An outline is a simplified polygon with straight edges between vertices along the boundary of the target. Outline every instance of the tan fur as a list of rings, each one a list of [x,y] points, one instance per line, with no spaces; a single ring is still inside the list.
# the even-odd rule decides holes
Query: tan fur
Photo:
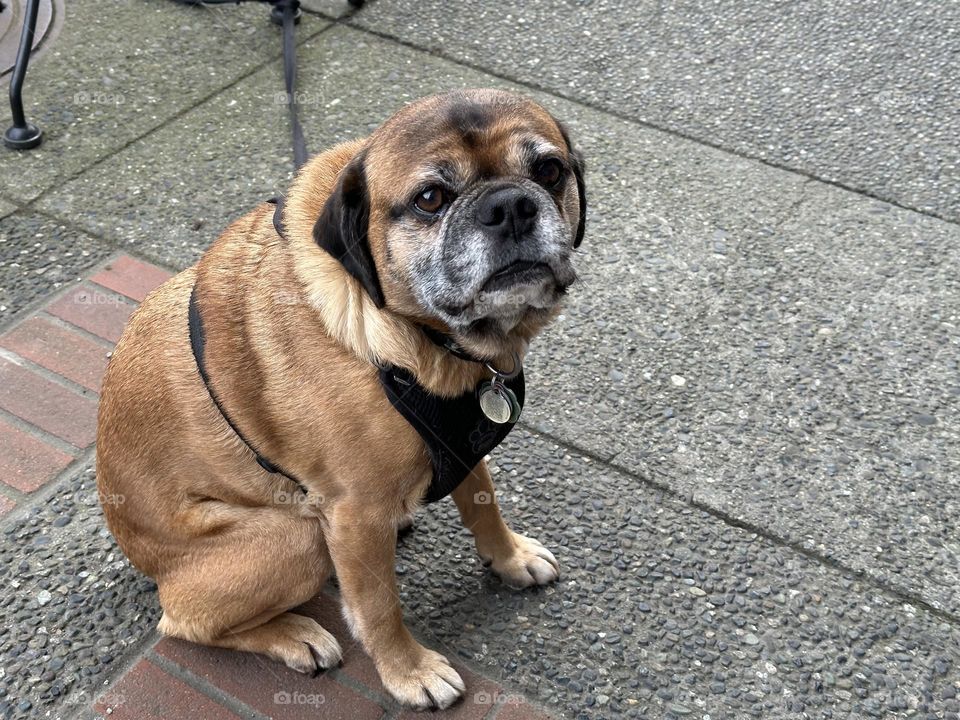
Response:
[[[122,500],[103,507],[110,528],[132,563],[157,580],[162,608],[161,632],[193,641],[266,654],[302,671],[314,671],[340,660],[337,641],[313,621],[287,612],[315,595],[335,570],[352,628],[372,657],[389,692],[412,707],[447,706],[463,693],[463,683],[443,657],[419,645],[404,628],[393,569],[397,527],[416,509],[431,478],[431,463],[417,432],[391,407],[379,384],[374,360],[410,368],[432,392],[454,396],[474,386],[487,371],[435,347],[413,323],[426,320],[404,312],[410,301],[398,279],[384,276],[387,309],[378,310],[361,285],[313,241],[313,228],[341,170],[362,148],[368,151],[367,173],[373,199],[369,238],[379,268],[385,259],[387,199],[399,197],[417,150],[407,136],[443,99],[430,98],[406,109],[368,139],[342,144],[310,160],[290,187],[285,210],[286,240],[272,228],[273,206],[265,203],[229,226],[198,263],[155,290],[136,311],[117,346],[104,379],[99,419],[97,475],[102,496]],[[494,497],[491,479],[482,463],[453,495],[465,523],[474,533],[479,553],[511,585],[522,586],[554,580],[556,561],[540,544],[509,531],[495,503],[475,503],[478,492]],[[216,409],[198,373],[187,335],[188,298],[195,283],[205,322],[207,365],[213,388],[251,443],[309,486],[305,500],[286,477],[265,473]],[[562,147],[564,142],[551,117],[530,102],[517,100],[498,109],[495,137],[508,137],[532,124]],[[469,152],[451,136],[438,138],[458,162],[497,164],[497,144]],[[538,327],[523,327],[497,355],[508,368],[511,352],[523,352]],[[576,218],[576,193],[568,210]]]

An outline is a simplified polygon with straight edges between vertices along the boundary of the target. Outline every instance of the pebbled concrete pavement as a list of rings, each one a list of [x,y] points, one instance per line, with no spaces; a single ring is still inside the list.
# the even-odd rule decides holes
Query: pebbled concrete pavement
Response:
[[[625,16],[606,3],[528,3],[522,16],[501,3],[417,4],[379,0],[348,21],[424,46],[422,50],[312,18],[299,31],[301,112],[311,151],[364,133],[407,100],[451,86],[512,85],[499,74],[554,91],[534,94],[566,122],[588,158],[591,211],[581,265],[583,280],[563,317],[532,350],[524,427],[495,458],[507,516],[557,550],[566,573],[558,586],[533,594],[508,593],[481,570],[449,506],[429,509],[399,550],[404,600],[413,627],[465,660],[568,717],[951,717],[960,712],[960,540],[957,533],[958,225],[740,156],[756,156],[956,220],[951,149],[939,153],[935,169],[904,160],[903,126],[852,108],[880,91],[867,62],[906,79],[920,72],[911,55],[895,68],[871,38],[891,21],[891,7],[831,8],[753,8],[751,21],[725,7],[661,6],[662,25],[647,23],[652,4]],[[0,219],[2,303],[12,315],[118,246],[177,268],[191,264],[229,220],[287,185],[290,159],[277,34],[258,8],[195,9],[138,1],[117,4],[146,23],[90,60],[98,74],[120,66],[143,45],[169,70],[162,86],[144,64],[143,79],[163,91],[160,115],[151,90],[133,90],[117,113],[131,113],[140,133],[118,143],[55,120],[47,156],[0,160],[25,180],[3,172],[0,194],[34,206]],[[85,677],[78,661],[74,689],[92,689],[137,655],[113,625],[136,617],[136,635],[151,623],[156,601],[130,570],[106,562],[110,547],[95,509],[56,504],[82,476],[64,478],[49,500],[11,512],[3,528],[47,527],[61,511],[74,518],[45,561],[81,564],[84,536],[99,538],[89,566],[113,571],[114,613],[98,639],[115,663]],[[938,139],[958,120],[938,74],[956,59],[938,37],[927,44],[931,114],[911,116],[910,130]],[[779,88],[802,74],[801,42],[829,49],[817,71],[842,75],[857,92],[837,95],[840,131],[821,107],[831,98],[828,83],[800,83],[788,101]],[[79,33],[68,21],[58,45],[32,68],[39,106],[58,107],[45,90],[77,44],[108,35],[100,22]],[[33,714],[14,710],[48,650],[0,679],[14,718]],[[897,11],[909,37],[926,39],[926,3]],[[206,43],[228,44],[221,65],[196,74],[173,70],[210,61]],[[719,99],[675,108],[670,93],[702,94],[706,82]],[[37,551],[23,542],[8,552],[11,575]],[[216,28],[232,21],[256,38],[248,48]],[[813,18],[845,29],[804,39]],[[16,613],[30,615],[29,595],[6,589]],[[654,69],[648,84],[626,83],[640,61]],[[3,653],[30,641],[17,633],[3,637]],[[568,39],[571,19],[592,34]],[[715,61],[675,62],[683,51]],[[746,34],[763,54],[741,49]],[[942,30],[949,37],[950,9],[943,10]],[[759,104],[743,103],[736,82]],[[877,52],[861,58],[856,42]],[[77,611],[97,613],[99,600]],[[679,131],[723,148],[677,136]]]
[[[0,549],[0,596],[4,617],[0,646],[4,672],[0,697],[0,717],[40,717],[51,711],[50,717],[73,718],[81,716],[103,689],[103,682],[125,665],[124,655],[133,656],[153,635],[160,613],[155,584],[132,568],[119,551],[103,521],[92,467],[83,467],[27,511],[20,513],[4,526]]]
[[[25,305],[50,293],[79,278],[83,271],[108,254],[109,249],[96,239],[77,229],[68,221],[63,221],[29,211],[21,211],[3,218],[0,227],[0,322],[4,321]]]
[[[538,538],[558,552],[565,571],[558,585],[534,594],[514,594],[482,572],[450,505],[439,506],[401,546],[405,605],[449,651],[478,661],[576,717],[712,717],[876,717],[943,712],[942,698],[956,672],[957,627],[752,532],[734,527],[568,448],[524,432],[515,434],[496,457],[496,479],[507,519],[520,531]]]

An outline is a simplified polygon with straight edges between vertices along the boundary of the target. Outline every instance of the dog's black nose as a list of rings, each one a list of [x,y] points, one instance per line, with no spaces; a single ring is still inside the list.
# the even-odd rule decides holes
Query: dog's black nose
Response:
[[[521,188],[508,186],[490,189],[478,200],[476,214],[477,220],[486,234],[493,239],[500,240],[512,239],[519,242],[534,228],[539,206]]]

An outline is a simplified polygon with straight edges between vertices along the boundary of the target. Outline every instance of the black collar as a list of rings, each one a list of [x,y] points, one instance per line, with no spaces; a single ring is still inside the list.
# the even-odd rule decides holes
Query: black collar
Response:
[[[284,231],[283,218],[284,200],[282,196],[277,196],[268,200],[267,202],[276,205],[276,208],[273,217],[273,224],[276,231],[282,239],[287,239]]]
[[[449,352],[460,359],[476,363],[483,364],[489,362],[473,355],[462,348],[452,336],[422,324],[418,324],[419,328],[433,344]]]

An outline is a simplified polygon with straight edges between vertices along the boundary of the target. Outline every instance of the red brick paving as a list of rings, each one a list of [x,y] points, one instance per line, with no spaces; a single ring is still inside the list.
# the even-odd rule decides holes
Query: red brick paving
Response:
[[[94,706],[96,710],[112,720],[171,720],[175,718],[200,718],[204,720],[236,720],[239,716],[146,660],[140,660],[123,678],[102,694]]]
[[[32,370],[6,359],[0,358],[0,408],[81,449],[94,443],[97,405],[95,396],[85,397],[44,377]]]
[[[130,315],[137,306],[121,294],[87,283],[73,289],[46,308],[47,312],[102,338],[111,342],[117,342]]]
[[[108,359],[108,349],[77,331],[64,328],[45,318],[31,317],[0,339],[0,345],[41,366],[93,391],[98,392]]]
[[[72,461],[72,457],[13,426],[0,419],[0,445],[3,449],[0,459],[0,479],[8,485],[24,492],[32,492],[57,475]]]
[[[100,272],[90,278],[92,282],[120,293],[138,302],[142,302],[149,293],[171,276],[169,272],[160,268],[146,264],[128,256],[120,256]]]
[[[312,617],[339,640],[344,651],[342,673],[354,680],[384,696],[389,695],[381,682],[373,662],[359,643],[352,638],[343,619],[339,600],[324,594],[297,608],[294,612]],[[492,701],[487,699],[501,692],[498,685],[467,670],[459,665],[453,664],[468,688],[464,701],[444,712],[444,717],[453,720],[482,720],[490,710]],[[422,717],[422,713],[406,712],[399,716],[405,720]]]
[[[382,717],[383,711],[380,706],[324,674],[314,678],[292,670],[281,663],[254,654],[202,646],[174,639],[162,639],[155,648],[156,652],[259,711],[277,720],[315,720],[319,717],[349,720],[376,720]]]
[[[387,694],[379,680],[379,676],[372,661],[360,644],[350,634],[342,615],[340,601],[332,596],[324,594],[295,609],[294,612],[312,617],[323,627],[333,634],[340,643],[344,652],[342,672],[353,679],[368,687],[376,689],[379,694]]]
[[[173,639],[163,639],[154,647],[155,652],[268,716],[282,720],[319,720],[380,718],[383,711],[389,709],[362,697],[330,676],[311,678],[295,672],[278,663],[245,653],[205,647]],[[467,687],[464,700],[442,713],[428,715],[458,720],[486,720],[497,706],[501,706],[499,717],[510,710],[509,720],[549,720],[549,717],[530,705],[519,695],[506,691],[494,681],[456,665]],[[344,650],[344,664],[339,673],[363,686],[376,697],[388,697],[371,660],[349,634],[341,615],[339,601],[327,595],[322,595],[294,611],[314,618],[337,638]],[[397,717],[406,720],[423,719],[424,714],[404,710]],[[311,706],[304,701],[312,695],[323,695],[324,702]],[[288,697],[302,699],[300,705],[276,703]]]
[[[391,707],[390,700],[381,705],[361,696],[356,691],[328,675],[313,678],[297,673],[274,661],[247,653],[206,647],[179,640],[166,638],[153,648],[156,653],[214,686],[220,691],[276,720],[363,720],[379,718]],[[458,665],[457,669],[468,687],[463,701],[444,711],[425,714],[402,709],[397,719],[408,720],[436,717],[452,720],[489,720],[498,709],[497,720],[550,720],[551,716],[531,705],[519,694],[505,690],[494,681],[475,674]],[[364,686],[374,697],[387,695],[368,658],[366,662],[372,672],[350,672],[351,666],[363,662],[364,654],[335,623],[322,624],[336,636],[346,650],[341,673]],[[311,610],[331,606],[330,599],[323,597],[297,609],[299,613],[317,616]],[[172,720],[186,716],[170,715]]]
[[[395,706],[389,701],[370,658],[348,634],[336,598],[322,596],[296,610],[314,618],[337,637],[345,651],[342,671],[310,678],[273,661],[247,653],[205,647],[173,639],[162,639],[152,650],[187,673],[172,673],[143,658],[94,702],[94,710],[113,720],[232,720],[239,717],[217,699],[227,695],[266,716],[280,720],[378,720]],[[0,408],[81,450],[92,445],[95,431],[96,396],[106,364],[106,348],[71,326],[115,343],[137,303],[172,274],[164,270],[127,256],[120,256],[84,283],[73,288],[0,337],[7,357],[0,357]],[[0,480],[26,494],[53,480],[73,459],[72,455],[0,419]],[[497,720],[547,720],[547,716],[492,681],[456,666],[468,687],[464,701],[436,716],[458,720],[488,720],[498,710]],[[17,356],[88,389],[84,395],[49,379]],[[217,688],[222,695],[211,697],[181,679],[192,675]],[[17,502],[0,494],[0,515],[14,507]],[[425,716],[403,710],[397,717],[409,720]],[[65,327],[43,315],[44,311],[66,323]],[[362,685],[365,695],[358,692],[350,683]]]
[[[51,436],[61,439],[79,450],[89,448],[95,440],[97,395],[107,363],[109,347],[86,334],[91,333],[109,342],[115,342],[136,305],[129,297],[139,298],[170,276],[169,272],[126,256],[120,256],[106,269],[96,274],[103,286],[86,282],[72,288],[0,337],[0,346],[5,354],[0,359],[0,408]],[[0,419],[0,481],[21,492],[33,492],[57,476],[74,458],[56,446],[51,437],[49,443]],[[84,392],[56,382],[42,372],[38,367],[85,388]],[[15,502],[0,497],[0,514],[9,510]],[[48,314],[65,321],[60,324]]]

